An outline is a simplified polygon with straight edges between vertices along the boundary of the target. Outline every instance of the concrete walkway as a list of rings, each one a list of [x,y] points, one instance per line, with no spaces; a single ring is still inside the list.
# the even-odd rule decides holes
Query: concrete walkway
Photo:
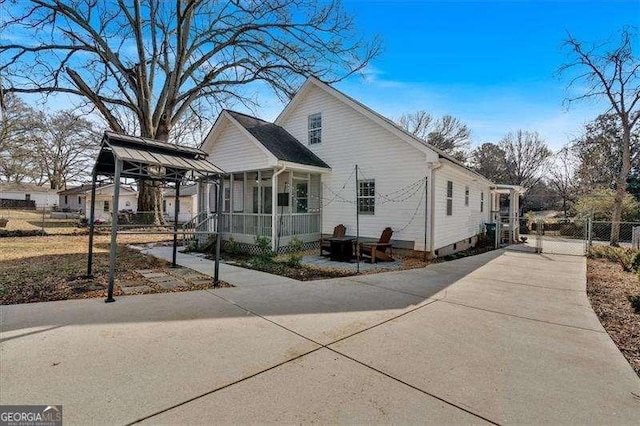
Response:
[[[97,299],[1,306],[0,404],[63,404],[65,424],[123,424],[137,422],[155,424],[266,423],[481,423],[640,424],[640,380],[606,334],[591,309],[585,293],[585,258],[541,255],[521,252],[498,251],[420,269],[313,282],[278,279],[266,286],[247,278],[247,285],[207,291],[120,297],[113,305]]]

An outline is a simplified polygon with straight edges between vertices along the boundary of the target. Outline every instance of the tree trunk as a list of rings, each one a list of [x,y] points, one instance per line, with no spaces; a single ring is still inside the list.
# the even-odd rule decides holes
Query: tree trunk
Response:
[[[158,182],[140,180],[137,182],[138,186],[138,213],[137,215],[142,223],[146,224],[163,225],[162,199],[162,192]]]
[[[138,186],[138,217],[146,224],[163,225],[164,219],[162,208],[163,200],[162,189],[159,182],[140,180],[137,182]],[[154,136],[153,131],[142,131],[142,136],[162,141],[167,142],[169,138],[169,130],[166,123],[161,123],[160,128],[156,131]]]
[[[622,156],[622,166],[616,182],[616,188],[612,216],[612,224],[610,240],[610,246],[619,246],[620,229],[620,225],[622,214],[622,206],[627,187],[627,181],[631,167],[630,148],[631,130],[628,121],[622,116],[623,137]]]

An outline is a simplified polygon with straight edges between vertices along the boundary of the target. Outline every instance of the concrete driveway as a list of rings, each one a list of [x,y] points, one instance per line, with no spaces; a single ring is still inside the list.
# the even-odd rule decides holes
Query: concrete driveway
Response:
[[[640,424],[640,380],[606,334],[591,309],[585,293],[585,258],[541,255],[521,252],[497,251],[421,269],[314,282],[275,280],[257,285],[207,291],[122,297],[110,305],[98,300],[80,300],[1,307],[0,404],[63,404],[65,424],[122,424],[138,422],[156,424],[265,423],[505,423]]]

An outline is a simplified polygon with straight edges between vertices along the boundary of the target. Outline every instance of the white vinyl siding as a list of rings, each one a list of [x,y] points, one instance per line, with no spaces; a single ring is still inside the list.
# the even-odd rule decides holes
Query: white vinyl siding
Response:
[[[233,172],[249,170],[257,170],[271,167],[267,154],[244,134],[238,127],[225,119],[224,127],[217,138],[210,151],[209,159],[212,163],[222,167],[225,172]]]
[[[490,188],[488,184],[480,181],[475,175],[451,164],[445,162],[442,167],[436,170],[435,182],[435,196],[436,202],[434,214],[434,241],[434,248],[438,249],[466,239],[478,234],[485,223],[489,222],[490,214],[485,210],[481,212],[481,193],[490,193]],[[448,182],[452,182],[453,189],[452,206],[452,215],[447,215],[447,209],[446,205]],[[469,187],[470,192],[469,199],[469,206],[464,205],[465,198],[460,194],[465,186]]]
[[[356,235],[356,185],[354,169],[357,163],[360,170],[359,179],[375,178],[376,192],[380,194],[388,194],[424,178],[427,172],[427,161],[437,161],[437,155],[432,152],[430,157],[396,136],[391,132],[320,88],[313,87],[299,101],[282,122],[278,123],[299,140],[306,141],[308,136],[308,116],[322,110],[322,143],[306,145],[331,167],[331,172],[322,176],[322,233],[331,234],[335,226],[342,223],[346,226],[348,235]],[[376,198],[375,215],[360,215],[360,236],[378,239],[385,228],[390,227],[395,231],[391,239],[414,241],[416,250],[423,250],[424,230],[424,208],[420,207],[416,211],[419,201],[422,206],[421,189],[404,202],[381,202],[381,198]],[[331,191],[339,193],[339,197],[329,203],[335,196]]]

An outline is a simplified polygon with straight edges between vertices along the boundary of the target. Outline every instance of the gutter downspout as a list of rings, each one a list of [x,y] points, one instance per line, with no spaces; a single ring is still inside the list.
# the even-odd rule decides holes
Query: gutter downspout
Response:
[[[277,231],[277,223],[278,225],[277,216],[277,198],[278,192],[277,181],[278,181],[277,177],[282,173],[287,170],[287,165],[283,165],[281,169],[275,172],[272,177],[272,216],[271,245],[274,252],[279,248],[276,247]]]
[[[434,236],[435,228],[435,180],[436,170],[442,167],[442,163],[438,161],[434,162],[427,162],[428,169],[430,173],[429,177],[430,187],[430,204],[429,212],[430,216],[429,221],[429,250],[431,257],[435,257],[434,250],[435,252],[435,240]]]

